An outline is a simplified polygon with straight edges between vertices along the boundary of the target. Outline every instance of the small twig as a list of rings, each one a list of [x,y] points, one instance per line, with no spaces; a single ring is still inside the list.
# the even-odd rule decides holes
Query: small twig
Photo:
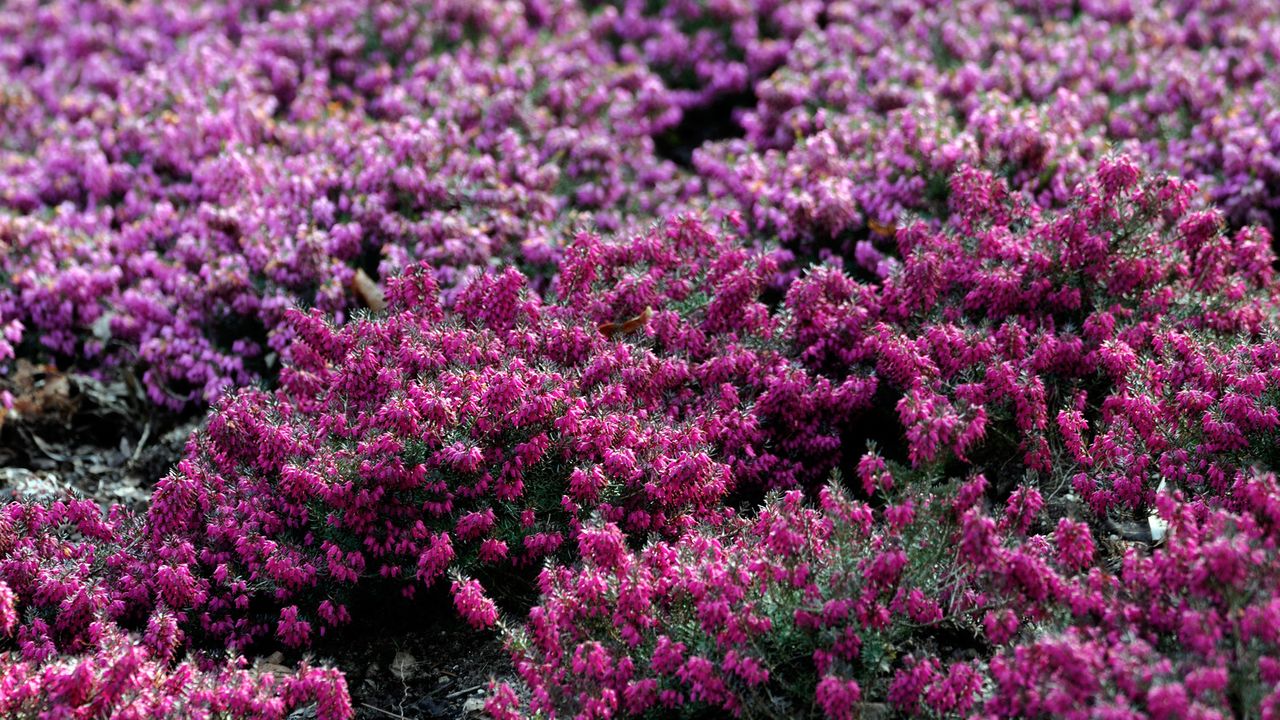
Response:
[[[484,683],[470,687],[455,691],[445,696],[446,699],[451,699],[474,692],[476,690],[482,689],[485,687]]]
[[[128,462],[126,467],[131,468],[135,465],[147,443],[152,429],[152,424],[150,419],[148,419],[137,445]]]
[[[46,456],[50,459],[56,462],[66,462],[71,461],[69,457],[56,452],[52,449],[51,445],[34,433],[24,428],[20,428],[21,432],[25,436]]]
[[[398,718],[401,720],[408,720],[408,718],[402,714],[394,713],[371,705],[367,703],[361,703],[362,707],[378,712],[393,718]]]

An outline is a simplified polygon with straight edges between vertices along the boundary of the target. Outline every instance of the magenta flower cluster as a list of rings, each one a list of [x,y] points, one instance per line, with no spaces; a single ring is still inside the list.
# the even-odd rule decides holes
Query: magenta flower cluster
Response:
[[[149,515],[152,541],[162,553],[181,546],[195,553],[199,590],[194,609],[207,631],[238,645],[270,630],[288,645],[301,645],[348,617],[341,590],[373,576],[401,584],[407,593],[436,581],[454,567],[527,565],[555,555],[587,514],[594,512],[637,531],[674,532],[695,518],[715,513],[728,487],[728,468],[709,457],[706,433],[652,406],[651,396],[662,392],[665,366],[588,328],[563,322],[528,294],[523,276],[513,271],[476,280],[457,299],[458,312],[442,312],[429,270],[407,274],[389,290],[394,311],[382,318],[333,328],[314,315],[294,315],[294,364],[284,372],[276,397],[245,391],[215,413],[190,455],[158,488]],[[258,595],[287,607],[277,623],[258,624],[241,611]],[[479,618],[472,584],[454,585],[457,603],[471,619]]]
[[[874,327],[877,375],[903,392],[896,405],[911,462],[919,467],[953,457],[966,462],[995,453],[1037,475],[1043,484],[1067,483],[1097,511],[1147,507],[1161,480],[1194,491],[1221,494],[1241,467],[1270,453],[1270,435],[1280,417],[1266,399],[1274,386],[1271,358],[1277,349],[1265,334],[1275,310],[1270,234],[1254,227],[1227,234],[1217,212],[1189,210],[1194,186],[1168,178],[1146,178],[1125,158],[1104,161],[1096,175],[1077,187],[1067,211],[1042,216],[988,173],[964,168],[950,180],[951,212],[947,227],[935,232],[921,222],[899,231],[896,240],[902,258],[879,286],[880,322]]]
[[[591,17],[592,33],[610,43],[621,62],[642,64],[658,75],[670,90],[673,102],[681,108],[700,108],[729,96],[742,95],[784,64],[794,42],[816,24],[825,3],[813,0],[730,0],[710,3],[686,0],[659,4],[637,0],[610,0],[596,3],[604,9]]]
[[[347,595],[368,582],[391,582],[409,595],[457,571],[489,573],[571,555],[583,521],[595,516],[635,534],[672,536],[725,513],[724,500],[736,483],[765,482],[795,487],[825,476],[838,458],[837,424],[870,404],[875,381],[857,372],[838,382],[807,369],[788,348],[789,323],[756,299],[775,267],[693,220],[681,218],[618,245],[585,233],[567,248],[556,302],[544,302],[528,290],[526,277],[513,270],[476,279],[444,310],[429,266],[419,266],[390,283],[388,313],[335,328],[314,312],[290,315],[295,350],[276,392],[242,391],[216,410],[176,471],[159,484],[147,518],[153,555],[195,559],[182,569],[193,580],[181,603],[208,633],[238,648],[266,635],[299,647],[350,619]],[[477,582],[452,582],[457,609],[474,625],[491,626],[497,618]],[[247,607],[272,608],[263,618],[245,613]]]
[[[1267,3],[1115,0],[1079,4],[971,0],[955,3],[740,0],[709,2],[442,2],[414,8],[396,2],[307,4],[285,12],[248,0],[131,3],[120,7],[79,0],[24,2],[7,3],[0,17],[4,181],[0,181],[0,364],[15,356],[50,358],[100,374],[137,374],[155,404],[175,409],[204,406],[233,388],[274,377],[291,348],[284,312],[299,302],[340,322],[365,301],[354,288],[357,271],[379,279],[427,259],[449,305],[453,293],[496,262],[522,264],[540,291],[577,227],[588,223],[606,232],[632,231],[680,209],[740,212],[755,239],[782,242],[803,260],[817,253],[875,270],[886,228],[910,213],[946,216],[947,176],[965,164],[989,164],[1043,207],[1060,207],[1109,151],[1124,150],[1152,168],[1193,179],[1233,225],[1275,223],[1280,182],[1280,117],[1274,109],[1280,16]],[[744,137],[684,148],[680,134],[700,138],[703,110],[735,102]],[[693,157],[689,168],[666,159],[672,154]],[[784,262],[784,281],[803,267]]]
[[[736,715],[772,705],[777,717],[807,715],[819,706],[829,717],[854,718],[865,688],[869,692],[880,662],[905,650],[913,628],[943,623],[943,601],[955,615],[959,604],[972,604],[961,587],[937,587],[929,581],[953,566],[956,556],[929,497],[907,497],[878,511],[833,487],[820,492],[820,509],[806,508],[801,491],[793,491],[765,506],[754,520],[738,522],[713,533],[692,533],[675,543],[657,543],[633,554],[617,526],[607,525],[581,533],[582,568],[546,570],[540,580],[544,603],[531,612],[525,632],[513,645],[517,669],[531,690],[530,710],[553,715],[562,708],[574,708],[581,717],[637,716],[656,709],[669,713],[694,706]],[[953,671],[951,678],[938,680],[958,701],[948,709],[964,711],[971,706],[979,674]],[[506,694],[493,697],[489,711],[497,717],[523,717]]]
[[[318,718],[337,720],[351,716],[345,680],[336,669],[301,666],[293,675],[277,676],[245,668],[243,659],[184,653],[185,635],[167,601],[178,599],[161,592],[154,603],[151,577],[162,587],[161,575],[150,573],[128,541],[138,530],[136,520],[115,511],[108,517],[91,501],[60,501],[47,505],[12,503],[0,511],[0,714],[5,717],[230,718],[284,718],[290,710],[314,703]]]
[[[1035,488],[1020,488],[994,516],[981,508],[988,482],[981,476],[922,494],[877,491],[867,505],[834,486],[822,491],[817,507],[807,508],[797,490],[764,506],[757,518],[630,551],[618,527],[606,524],[580,534],[581,567],[548,569],[541,577],[543,600],[511,643],[517,670],[531,692],[526,705],[510,687],[499,687],[487,703],[491,717],[514,720],[534,712],[549,717],[608,718],[691,712],[857,718],[866,697],[879,698],[906,716],[1009,718],[1037,717],[1232,718],[1239,709],[1268,718],[1280,709],[1280,602],[1277,595],[1278,481],[1269,474],[1243,476],[1222,507],[1162,494],[1158,510],[1168,523],[1169,543],[1154,552],[1130,549],[1113,572],[1094,566],[1099,549],[1087,523],[1064,517],[1049,525]],[[873,453],[861,462],[862,483],[875,487],[923,487],[910,473],[891,473]],[[991,659],[963,658],[976,647],[989,648]]]

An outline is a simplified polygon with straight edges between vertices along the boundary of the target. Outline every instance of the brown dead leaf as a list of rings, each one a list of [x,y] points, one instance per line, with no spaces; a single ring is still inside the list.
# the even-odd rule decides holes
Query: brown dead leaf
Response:
[[[254,665],[257,671],[261,673],[269,673],[278,677],[295,675],[295,669],[283,664],[285,659],[281,652],[277,651],[267,656],[258,658]]]
[[[8,381],[9,391],[14,399],[8,415],[12,420],[35,421],[46,421],[64,423],[78,410],[79,400],[73,396],[71,380],[51,364],[36,365],[24,359],[19,359]]]
[[[403,682],[416,677],[418,663],[412,654],[405,651],[398,651],[394,657],[390,667],[392,674],[397,678]]]
[[[273,663],[259,662],[256,667],[257,671],[264,674],[271,674],[277,677],[288,677],[296,674],[295,669],[282,665]]]
[[[598,331],[606,337],[611,339],[617,335],[623,335],[638,331],[648,323],[652,316],[653,312],[651,307],[646,307],[645,310],[638,315],[621,323],[604,323],[598,326]]]
[[[896,225],[882,223],[874,219],[870,219],[867,224],[870,230],[875,234],[886,237],[893,237],[897,231]]]

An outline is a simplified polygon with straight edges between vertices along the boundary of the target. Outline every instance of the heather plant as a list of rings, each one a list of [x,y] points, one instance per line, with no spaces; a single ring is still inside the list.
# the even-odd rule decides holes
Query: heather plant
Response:
[[[657,4],[631,0],[589,1],[585,4],[594,10],[590,22],[594,33],[610,41],[622,62],[643,64],[658,74],[681,107],[696,108],[712,103],[726,96],[737,96],[749,92],[756,82],[783,65],[794,40],[815,24],[824,3],[807,0],[800,2],[778,2],[774,0],[739,0],[728,2],[709,2],[694,0]]]
[[[175,473],[161,482],[149,513],[149,540],[157,553],[189,556],[195,590],[187,598],[203,631],[239,646],[266,634],[298,647],[348,618],[345,596],[358,584],[384,580],[411,594],[457,570],[525,566],[558,553],[586,514],[597,512],[635,532],[675,532],[696,517],[715,515],[728,485],[727,467],[709,457],[706,435],[697,425],[672,419],[643,403],[646,384],[663,385],[661,375],[628,344],[606,338],[593,327],[564,322],[538,303],[516,271],[479,279],[458,297],[454,311],[443,311],[429,270],[421,270],[398,281],[389,291],[393,312],[336,329],[316,314],[293,313],[297,349],[276,393],[247,390],[216,412]],[[455,602],[473,622],[484,616],[484,604],[469,582],[454,583]],[[276,608],[260,616],[249,609]]]
[[[983,680],[980,663],[960,659],[928,678],[922,670],[938,668],[936,657],[954,658],[981,648],[983,616],[1002,618],[1020,606],[1017,592],[995,592],[1008,578],[996,576],[985,588],[976,563],[995,565],[995,556],[1033,571],[1040,559],[1013,548],[976,546],[966,525],[990,521],[980,506],[987,486],[981,475],[963,483],[933,483],[928,476],[895,470],[874,452],[860,460],[858,484],[874,504],[856,500],[837,483],[823,489],[815,506],[808,506],[798,490],[770,500],[755,518],[631,551],[616,526],[602,525],[580,534],[582,567],[546,569],[540,579],[543,600],[509,642],[521,677],[531,691],[527,710],[542,716],[604,717],[664,714],[691,716],[715,712],[752,717],[857,717],[863,700],[888,699],[902,710],[914,713],[920,706],[909,685],[928,687],[926,704],[932,713],[964,715],[973,707]],[[1036,515],[1029,489],[1027,502],[1012,502],[1000,525],[1013,538],[1026,532]],[[492,697],[488,706],[493,717],[523,717],[512,693],[504,688]],[[1088,528],[1081,526],[1082,542],[1089,542]]]
[[[171,608],[185,601],[169,589],[182,586],[183,568],[167,567],[153,574],[140,557],[137,522],[117,509],[106,515],[91,501],[67,500],[48,504],[12,503],[0,508],[0,715],[12,718],[79,717],[134,717],[283,718],[292,710],[315,702],[317,717],[339,720],[352,716],[345,681],[337,670],[304,666],[291,674],[275,676],[247,669],[242,660],[188,652],[186,638]]]
[[[596,514],[635,536],[675,535],[696,522],[715,521],[729,492],[768,486],[810,485],[839,461],[839,425],[871,401],[875,380],[855,371],[824,378],[788,349],[787,315],[773,313],[758,298],[776,268],[768,257],[744,249],[693,217],[672,220],[621,243],[584,233],[569,246],[552,304],[539,299],[516,270],[478,278],[445,310],[428,266],[392,282],[388,311],[335,328],[316,313],[291,313],[294,352],[276,391],[244,390],[216,411],[173,474],[160,483],[147,518],[151,553],[191,568],[193,586],[185,597],[203,632],[239,646],[267,636],[299,646],[349,619],[348,596],[368,582],[390,582],[409,594],[452,574],[490,574],[570,555],[582,520]],[[472,580],[455,578],[450,586],[458,609],[476,625],[493,624],[492,604]]]
[[[873,367],[879,386],[873,404],[895,407],[898,432],[869,427],[862,435],[895,438],[894,456],[910,473],[870,454],[858,464],[862,494],[874,502],[837,513],[839,489],[827,489],[818,509],[805,509],[798,493],[761,512],[757,526],[745,520],[629,552],[617,527],[581,533],[582,566],[547,570],[541,578],[542,602],[512,647],[535,712],[591,717],[675,711],[854,717],[863,698],[887,702],[906,714],[962,715],[982,707],[998,718],[1124,706],[1185,672],[1207,679],[1152,705],[1186,696],[1185,709],[1258,707],[1269,683],[1267,649],[1248,650],[1258,630],[1214,621],[1246,612],[1250,595],[1222,604],[1190,579],[1215,573],[1180,565],[1216,534],[1265,573],[1270,566],[1265,536],[1233,535],[1239,508],[1266,510],[1272,480],[1252,478],[1250,467],[1273,463],[1274,391],[1270,389],[1273,277],[1267,232],[1250,228],[1228,236],[1218,214],[1190,209],[1195,186],[1172,178],[1146,176],[1122,157],[1106,161],[1062,212],[1043,214],[990,173],[966,168],[950,180],[950,221],[940,230],[920,222],[895,233],[901,259],[884,258],[878,285],[863,285],[834,270],[817,270],[791,284],[783,320],[791,354],[819,374]],[[1113,514],[1143,519],[1156,510],[1180,538],[1157,550],[1148,567],[1136,554],[1101,558],[1091,530]],[[1221,650],[1185,633],[1174,647],[1160,641],[1193,607],[1198,628],[1219,628],[1228,638]],[[794,520],[795,556],[769,542],[776,519]],[[947,491],[931,480],[965,467],[992,472]],[[1083,518],[1045,516],[1046,495],[1059,504],[1080,502]],[[495,716],[518,712],[514,693],[503,690],[490,703]],[[1144,604],[1162,569],[1170,567],[1170,589]],[[1082,667],[1110,668],[1092,680],[1059,675]],[[893,555],[892,583],[876,587],[876,572]],[[1124,572],[1106,573],[1098,560],[1124,562]],[[950,646],[926,642],[937,637],[966,639]],[[840,607],[834,626],[822,611]],[[1177,500],[1156,491],[1176,487]],[[1111,636],[1095,627],[1113,621]]]
[[[510,640],[518,671],[530,691],[525,705],[510,687],[499,687],[487,704],[492,717],[621,717],[718,712],[751,717],[858,717],[870,703],[886,703],[906,717],[1269,717],[1278,703],[1275,580],[1276,481],[1272,475],[1243,475],[1222,506],[1162,494],[1157,504],[1168,526],[1167,544],[1133,547],[1118,554],[1097,545],[1087,523],[1065,517],[1051,523],[1037,490],[1020,488],[997,514],[984,509],[987,485],[981,476],[947,489],[868,454],[861,462],[859,482],[874,500],[869,506],[833,485],[810,507],[794,492],[765,505],[758,517],[630,551],[617,528],[606,525],[581,533],[581,567],[547,569],[541,578],[542,602]]]
[[[335,669],[300,668],[294,675],[276,676],[245,669],[241,664],[186,660],[174,663],[167,654],[155,652],[151,646],[130,639],[118,626],[104,625],[94,648],[81,655],[52,658],[42,662],[8,657],[0,671],[0,713],[9,718],[86,717],[153,718],[228,718],[284,720],[293,711],[314,705],[316,718],[344,720],[353,716],[343,676]]]
[[[135,533],[135,520],[118,509],[106,516],[91,500],[65,500],[45,505],[32,503],[9,503],[0,510],[0,583],[4,584],[1,624],[6,639],[15,643],[23,659],[42,662],[60,654],[72,654],[94,645],[100,632],[99,623],[138,620],[152,605],[145,571],[120,540]]]
[[[215,407],[141,517],[74,499],[0,507],[0,715],[18,717],[221,717],[352,716],[341,671],[302,664],[282,675],[258,671],[237,654],[312,647],[384,593],[448,595],[459,620],[481,634],[505,629],[521,688],[499,685],[488,706],[492,716],[1035,717],[1280,717],[1279,510],[1280,353],[1271,234],[1280,212],[1280,5],[1239,0],[800,0],[476,0],[277,3],[269,0],[15,0],[0,7],[0,372],[20,360],[131,380],[168,411]],[[0,376],[0,419],[18,408]]]
[[[1235,228],[1253,223],[1273,226],[1276,218],[1280,118],[1275,113],[1278,16],[1275,6],[1244,1],[1025,3],[982,0],[941,3],[839,1],[823,6],[822,21],[794,40],[785,65],[756,84],[757,103],[741,115],[746,136],[697,150],[693,161],[713,194],[742,209],[750,227],[767,236],[778,236],[809,255],[825,248],[850,259],[858,241],[879,239],[876,230],[915,212],[945,219],[946,178],[963,164],[989,165],[1040,206],[1059,207],[1070,199],[1072,188],[1112,151],[1130,153],[1152,171],[1176,173],[1195,181]]]
[[[446,291],[461,287],[495,261],[522,263],[534,277],[553,272],[559,238],[580,223],[612,230],[661,214],[695,186],[654,153],[650,136],[678,122],[680,112],[659,80],[641,66],[621,66],[588,32],[585,15],[569,6],[552,12],[501,3],[437,3],[412,9],[397,3],[328,3],[282,12],[234,6],[143,4],[115,14],[72,0],[51,5],[7,4],[1,27],[14,48],[4,65],[17,93],[5,119],[14,139],[5,149],[6,178],[0,191],[0,247],[5,258],[0,298],[1,355],[45,356],[92,371],[138,373],[153,402],[176,410],[210,402],[228,390],[274,374],[289,348],[283,315],[294,303],[317,307],[337,320],[368,299],[358,289],[357,272],[377,278],[423,259],[432,262]],[[57,32],[79,21],[95,28],[84,49],[42,42],[41,22]],[[148,24],[161,24],[169,35],[147,38]],[[125,53],[109,45],[117,26]]]
[[[1258,446],[1173,442],[1151,461],[1107,451],[1145,420],[1144,439],[1193,432],[1181,405],[1139,416],[1154,400],[1128,400],[1144,387],[1186,374],[1163,355],[1174,338],[1196,338],[1197,349],[1259,337],[1268,316],[1269,251],[1257,230],[1222,236],[1216,216],[1186,210],[1192,186],[1169,178],[1144,178],[1130,162],[1118,158],[1077,190],[1078,201],[1059,215],[1042,217],[990,174],[968,169],[952,179],[952,222],[940,232],[919,224],[898,232],[902,255],[878,286],[863,285],[831,270],[816,270],[793,284],[778,311],[758,300],[778,267],[772,257],[747,250],[693,218],[673,221],[621,243],[583,234],[569,246],[550,303],[540,300],[516,271],[478,278],[444,310],[431,272],[423,268],[393,284],[390,311],[339,329],[315,313],[293,313],[294,355],[277,391],[246,390],[217,412],[176,473],[162,483],[151,512],[149,534],[158,558],[194,558],[192,593],[202,631],[240,646],[269,635],[296,647],[348,619],[346,596],[369,577],[394,582],[409,593],[453,572],[527,566],[548,557],[568,557],[581,522],[595,512],[630,534],[677,534],[697,521],[716,517],[727,492],[755,487],[813,487],[816,478],[846,464],[851,424],[889,408],[899,428],[873,430],[894,442],[898,460],[926,470],[965,465],[997,471],[994,493],[1003,497],[1025,479],[1052,493],[1069,486],[1097,511],[1146,512],[1160,482],[1218,495],[1239,469],[1266,456],[1269,410],[1222,394],[1225,410],[1247,419]],[[454,579],[455,604],[478,626],[493,623],[491,603],[471,581]],[[1259,374],[1223,367],[1233,377]]]
[[[1273,474],[1243,474],[1234,484],[1227,502],[1217,507],[1162,494],[1158,512],[1168,524],[1167,543],[1150,553],[1128,549],[1114,574],[1082,567],[1052,600],[1065,620],[1000,652],[990,663],[991,690],[983,714],[992,717],[1094,717],[1105,714],[1163,718],[1186,717],[1272,717],[1280,702],[1277,670],[1280,659],[1276,617],[1276,480]]]
[[[1188,209],[1195,186],[1172,178],[1144,176],[1128,159],[1107,160],[1092,179],[1076,188],[1071,206],[1059,213],[1042,215],[987,172],[963,169],[951,179],[951,219],[942,231],[919,222],[896,233],[902,260],[889,263],[878,293],[879,319],[866,334],[874,344],[876,374],[895,391],[907,459],[916,466],[958,461],[983,468],[995,460],[1003,468],[996,480],[1006,493],[1029,472],[1046,489],[1068,484],[1097,510],[1148,507],[1162,479],[1195,492],[1223,493],[1238,469],[1274,456],[1268,433],[1275,421],[1267,377],[1274,292],[1268,233],[1256,228],[1225,234],[1219,214]],[[866,308],[845,306],[859,317]]]
[[[713,445],[742,485],[782,488],[819,485],[842,460],[841,429],[871,404],[878,385],[873,373],[856,362],[867,355],[859,349],[827,353],[827,344],[864,329],[864,310],[833,315],[834,303],[875,305],[869,289],[820,272],[772,309],[765,300],[779,269],[778,253],[760,253],[743,246],[741,226],[731,220],[719,229],[693,217],[672,220],[645,234],[608,240],[594,235],[579,236],[567,249],[556,288],[558,302],[608,333],[624,331],[628,320],[644,322],[623,335],[652,352],[670,386],[651,385],[645,399],[674,417],[698,418]]]

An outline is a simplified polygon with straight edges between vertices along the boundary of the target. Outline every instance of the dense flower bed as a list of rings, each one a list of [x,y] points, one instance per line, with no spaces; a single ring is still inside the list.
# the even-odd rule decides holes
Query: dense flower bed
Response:
[[[452,572],[530,565],[573,545],[581,522],[594,513],[636,534],[672,534],[719,515],[734,481],[794,485],[825,476],[838,458],[835,426],[869,401],[876,384],[857,373],[838,383],[808,371],[787,348],[788,326],[755,299],[773,266],[691,219],[673,221],[625,243],[612,244],[586,234],[569,246],[556,303],[544,304],[528,291],[525,277],[514,271],[474,281],[445,311],[428,267],[419,268],[391,283],[388,313],[334,328],[315,314],[293,314],[294,357],[274,394],[245,390],[216,411],[175,473],[161,482],[148,515],[154,552],[194,557],[198,589],[187,598],[205,631],[238,646],[271,632],[288,645],[300,645],[348,619],[345,591],[377,578],[397,583],[409,594]],[[456,598],[476,624],[490,625],[484,601]],[[278,608],[263,618],[248,617],[242,610],[265,599]],[[453,591],[477,592],[473,584],[454,582]]]
[[[775,0],[733,0],[711,3],[680,1],[660,4],[634,0],[588,0],[586,4],[605,8],[590,19],[594,34],[608,41],[623,62],[639,62],[656,72],[673,92],[673,100],[682,107],[695,108],[719,101],[723,96],[737,96],[752,90],[755,83],[784,64],[794,42],[816,23],[824,3],[813,0],[782,2]]]
[[[853,717],[864,696],[885,700],[907,714],[965,715],[974,709],[994,717],[1089,715],[1134,706],[1161,718],[1277,703],[1269,580],[1274,570],[1275,479],[1253,476],[1252,465],[1269,462],[1277,413],[1270,371],[1274,286],[1267,232],[1252,229],[1224,235],[1220,216],[1187,210],[1193,187],[1168,178],[1145,177],[1126,160],[1111,160],[1076,190],[1068,211],[1042,216],[989,174],[965,169],[951,179],[949,226],[937,232],[921,222],[896,233],[902,261],[892,261],[872,298],[825,308],[881,380],[880,402],[894,403],[900,423],[900,460],[916,470],[894,473],[877,453],[861,457],[856,486],[875,506],[853,501],[837,486],[821,494],[820,509],[806,509],[798,492],[746,521],[630,552],[616,524],[584,530],[578,535],[583,567],[546,570],[541,581],[543,600],[511,645],[536,713],[582,717],[628,716],[686,706],[724,712]],[[1092,531],[1111,516],[1166,523],[1169,542],[1147,558],[1131,551],[1117,573],[1098,566]],[[1047,495],[1060,497],[1069,490],[1083,519],[1041,517]],[[966,467],[998,471],[993,485],[981,474],[950,492],[933,479]],[[502,688],[489,705],[496,716],[521,716],[515,694]],[[982,504],[1002,497],[1007,509],[991,518]],[[1239,578],[1239,591],[1220,586],[1217,577]],[[841,350],[827,331],[823,350]]]
[[[442,287],[456,288],[500,258],[546,274],[563,230],[585,222],[612,231],[660,214],[695,186],[653,152],[652,135],[675,124],[680,112],[660,81],[642,66],[622,65],[591,34],[581,10],[542,13],[501,2],[450,2],[408,7],[400,3],[323,3],[285,14],[246,4],[142,2],[108,9],[95,2],[8,3],[0,17],[6,102],[0,211],[2,363],[9,354],[46,355],[86,368],[136,367],[154,403],[177,409],[208,402],[279,367],[277,355],[288,352],[283,313],[299,301],[337,318],[362,301],[352,284],[358,270],[376,278],[424,258],[435,264]],[[51,32],[66,43],[45,42]]]
[[[852,0],[826,4],[822,23],[795,40],[786,65],[757,84],[758,104],[744,116],[745,137],[700,150],[693,159],[713,194],[732,200],[765,237],[780,237],[807,253],[832,248],[850,257],[855,244],[912,212],[945,215],[946,177],[964,163],[989,164],[1043,206],[1061,206],[1073,189],[1109,152],[1125,151],[1156,171],[1177,173],[1195,181],[1235,226],[1252,223],[1274,226],[1280,214],[1280,117],[1277,113],[1280,9],[1269,3],[1132,0],[1101,0],[1083,3],[970,0],[951,2]]]
[[[306,644],[313,632],[346,619],[346,605],[330,601],[346,586],[378,576],[414,587],[431,584],[456,565],[529,564],[556,553],[583,514],[597,511],[636,530],[673,531],[693,517],[714,513],[727,488],[727,468],[708,457],[703,432],[668,417],[643,394],[661,382],[660,366],[623,370],[639,361],[627,347],[549,318],[525,294],[523,276],[513,272],[474,283],[459,297],[459,313],[445,320],[428,275],[421,274],[392,289],[391,303],[408,309],[376,321],[356,322],[337,332],[314,316],[296,317],[297,356],[275,398],[247,391],[213,416],[195,451],[158,489],[150,513],[153,542],[166,549],[178,542],[197,554],[200,577],[211,577],[206,603],[195,606],[207,630],[239,644],[272,630],[288,645]],[[257,626],[242,612],[245,595],[266,597],[286,606],[277,623]],[[323,600],[302,599],[313,592]]]
[[[1068,210],[1040,217],[988,174],[965,169],[952,177],[950,226],[938,233],[919,223],[897,233],[897,244],[905,260],[881,284],[878,372],[904,393],[897,404],[911,462],[916,465],[977,454],[990,459],[993,446],[1007,467],[1034,473],[1043,486],[1069,483],[1096,511],[1147,505],[1161,478],[1198,492],[1222,492],[1242,465],[1270,454],[1270,431],[1280,417],[1270,402],[1268,369],[1275,348],[1266,334],[1275,311],[1270,235],[1256,228],[1225,234],[1221,217],[1212,211],[1188,211],[1194,186],[1167,178],[1143,177],[1135,166],[1122,159],[1105,161],[1095,177],[1077,187]]]
[[[0,298],[0,355],[48,356],[95,371],[137,370],[155,403],[177,409],[211,402],[229,389],[275,373],[290,341],[281,321],[288,306],[301,301],[339,320],[363,299],[354,277],[398,272],[420,258],[433,262],[442,289],[458,288],[496,261],[521,263],[542,283],[575,225],[589,222],[608,232],[636,228],[675,209],[702,205],[742,210],[752,232],[806,255],[831,249],[865,265],[870,253],[853,254],[859,243],[886,245],[883,231],[909,212],[945,216],[947,177],[965,163],[989,163],[1042,206],[1059,206],[1108,152],[1118,149],[1195,180],[1233,225],[1274,222],[1280,178],[1280,123],[1274,110],[1277,18],[1265,3],[1097,2],[1078,9],[980,0],[957,3],[585,3],[433,3],[431,8],[336,2],[281,13],[251,2],[136,3],[119,7],[63,0],[7,4],[1,20],[5,93],[0,228],[6,283]],[[694,172],[686,173],[654,152],[688,112],[751,91],[760,98],[739,108],[745,136],[694,151]]]
[[[283,676],[258,670],[240,656],[279,648],[297,656],[344,629],[370,598],[445,588],[461,623],[507,640],[517,679],[495,686],[487,708],[494,717],[748,716],[753,717],[1280,717],[1280,445],[1280,311],[1270,228],[1280,216],[1280,10],[1247,0],[538,1],[355,2],[17,0],[0,7],[0,370],[19,358],[139,381],[157,407],[212,410],[140,517],[86,500],[18,501],[0,508],[0,715],[8,717],[277,717],[301,710],[331,720],[354,714],[341,669],[302,664]]]
[[[531,710],[546,712],[571,708],[588,717],[642,714],[649,710],[705,707],[734,714],[762,709],[777,717],[805,715],[817,703],[850,711],[883,672],[883,666],[913,641],[913,629],[945,622],[940,596],[950,609],[965,604],[963,587],[929,587],[931,579],[958,569],[945,524],[932,512],[934,499],[919,496],[877,511],[831,487],[821,494],[822,511],[806,508],[798,490],[765,507],[756,518],[715,534],[692,533],[675,544],[659,543],[632,554],[616,525],[585,531],[580,539],[584,568],[548,570],[540,580],[545,602],[531,613],[525,637],[515,644],[516,667],[532,689]],[[490,702],[494,714],[521,717],[504,692]],[[974,612],[963,607],[945,619],[957,623],[955,616]]]
[[[1016,491],[996,518],[980,509],[986,482],[981,476],[951,489],[935,486],[924,496],[894,492],[895,479],[875,454],[864,457],[862,482],[886,503],[877,510],[835,488],[823,491],[819,508],[807,508],[796,491],[766,506],[754,521],[630,552],[616,526],[597,527],[581,534],[582,568],[547,570],[542,577],[543,601],[513,645],[518,671],[533,691],[526,709],[509,687],[500,687],[488,704],[494,718],[527,717],[526,712],[594,718],[696,710],[779,717],[857,718],[863,699],[884,699],[901,714],[949,717],[1229,717],[1236,713],[1267,717],[1280,708],[1280,603],[1277,599],[1278,488],[1274,475],[1243,477],[1234,488],[1231,511],[1162,496],[1159,510],[1168,521],[1169,543],[1151,554],[1131,549],[1113,574],[1092,566],[1098,549],[1086,523],[1064,517],[1051,526],[1044,522],[1041,494],[1031,487]],[[995,653],[989,661],[972,657],[976,648]]]
[[[337,670],[302,667],[294,674],[279,677],[246,669],[242,660],[184,654],[185,637],[173,609],[187,600],[162,590],[153,603],[152,575],[136,548],[137,521],[117,511],[105,517],[95,504],[86,500],[41,505],[13,503],[0,510],[0,715],[13,718],[80,717],[159,718],[163,717],[284,718],[290,710],[315,703],[318,718],[337,720],[351,716],[345,681]]]

